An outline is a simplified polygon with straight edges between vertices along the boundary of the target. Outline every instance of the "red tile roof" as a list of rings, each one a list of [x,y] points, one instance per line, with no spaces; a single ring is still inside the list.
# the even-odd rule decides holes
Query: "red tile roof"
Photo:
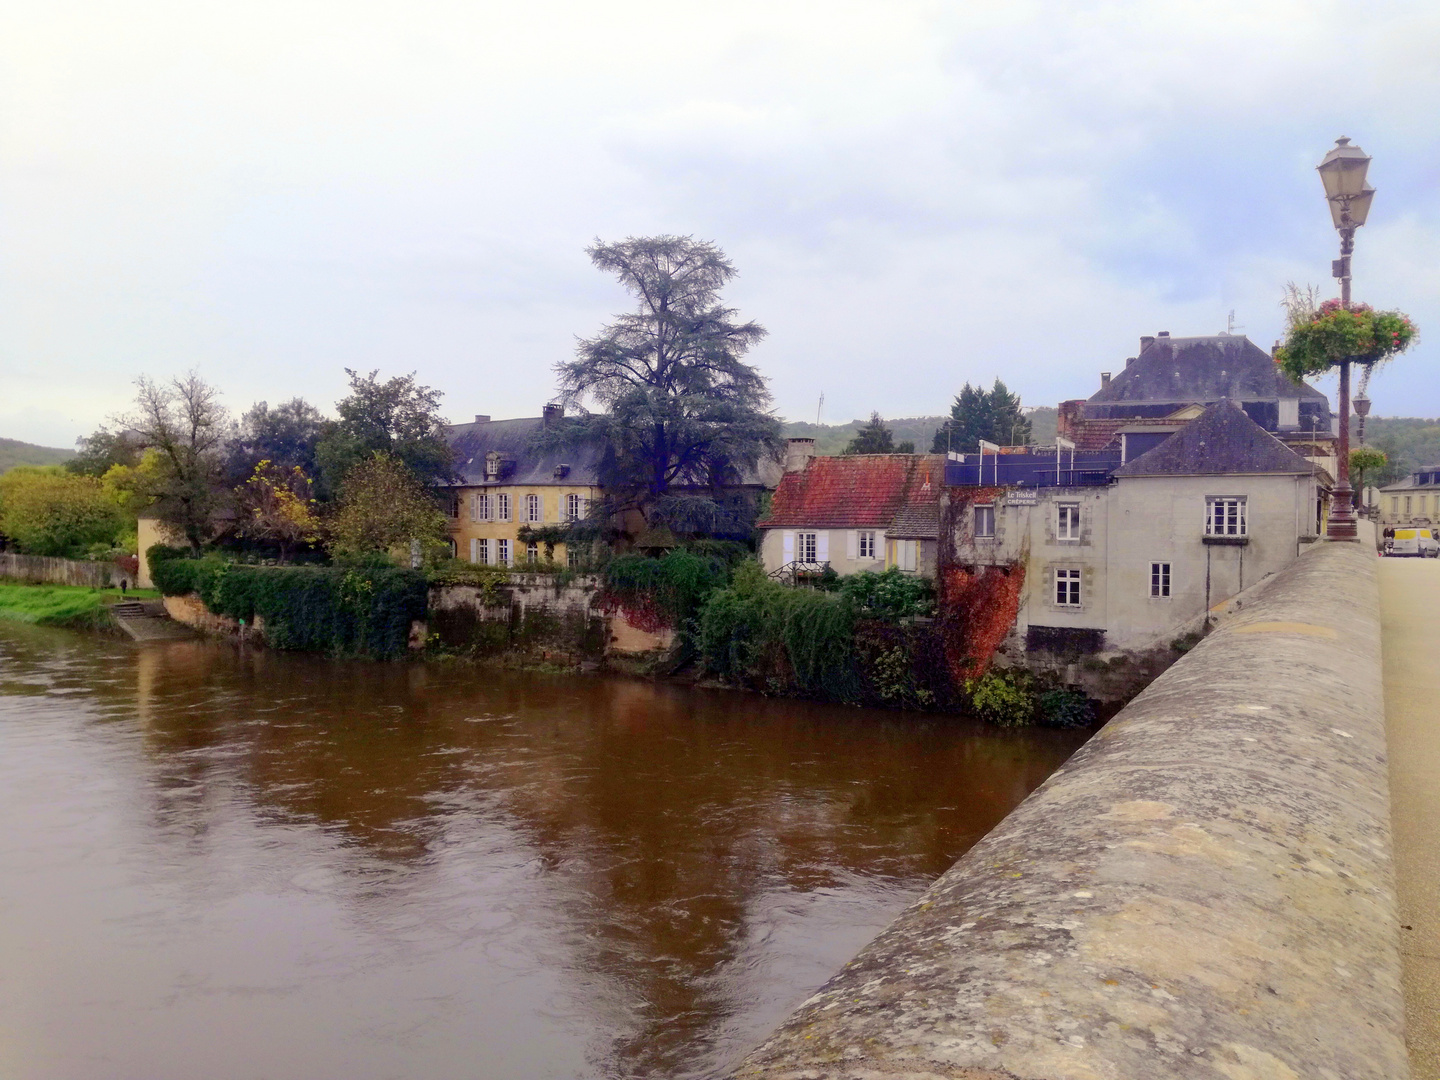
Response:
[[[756,524],[762,528],[810,527],[815,528],[889,528],[903,507],[937,503],[944,478],[944,457],[937,455],[880,454],[812,458],[804,470],[785,474],[773,496],[769,514]]]

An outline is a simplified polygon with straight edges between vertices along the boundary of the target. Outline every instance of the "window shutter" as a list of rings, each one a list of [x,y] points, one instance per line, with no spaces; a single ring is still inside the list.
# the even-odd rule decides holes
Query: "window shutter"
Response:
[[[478,561],[478,538],[470,538],[470,560],[473,564]]]
[[[794,561],[795,553],[795,533],[792,531],[784,531],[782,538],[782,564],[788,564]]]
[[[822,530],[817,532],[816,560],[820,563],[825,563],[829,561],[829,530]]]
[[[853,561],[858,558],[858,530],[848,530],[846,534],[846,552],[847,558]]]

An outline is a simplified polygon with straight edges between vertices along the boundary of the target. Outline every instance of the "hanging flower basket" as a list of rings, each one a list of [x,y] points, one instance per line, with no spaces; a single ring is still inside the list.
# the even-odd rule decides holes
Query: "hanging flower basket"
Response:
[[[1341,308],[1339,300],[1329,300],[1312,310],[1293,311],[1286,340],[1276,354],[1276,364],[1297,383],[1306,377],[1322,374],[1345,359],[1362,364],[1374,364],[1406,350],[1416,339],[1417,329],[1408,316],[1396,311],[1375,311],[1366,304],[1352,304],[1349,309]]]

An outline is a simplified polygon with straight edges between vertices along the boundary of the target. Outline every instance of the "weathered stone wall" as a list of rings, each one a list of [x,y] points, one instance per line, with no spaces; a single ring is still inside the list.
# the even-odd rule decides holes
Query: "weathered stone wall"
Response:
[[[564,583],[551,574],[510,573],[503,582],[489,586],[449,585],[432,588],[429,600],[430,628],[446,646],[483,653],[515,652],[553,661],[597,660],[607,654],[640,654],[669,648],[673,642],[673,632],[653,633],[630,626],[622,612],[607,613],[598,606],[603,580],[597,575],[578,576]]]
[[[33,583],[105,588],[121,576],[114,564],[52,557],[33,556],[0,552],[0,577]],[[132,581],[134,576],[127,575]]]
[[[1170,668],[809,1001],[736,1071],[739,1077],[820,1078],[1202,1078],[1206,1080],[1395,1079],[1407,1076],[1392,870],[1374,552],[1368,544],[1325,544],[1268,580],[1234,617]]]

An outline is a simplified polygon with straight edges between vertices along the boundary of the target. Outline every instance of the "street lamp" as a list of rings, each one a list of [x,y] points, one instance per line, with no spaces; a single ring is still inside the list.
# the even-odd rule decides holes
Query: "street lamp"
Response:
[[[1355,229],[1365,223],[1376,190],[1365,183],[1370,158],[1357,146],[1351,146],[1348,138],[1341,136],[1318,167],[1335,228],[1340,232],[1341,258],[1332,262],[1332,275],[1341,281],[1341,305],[1348,310],[1351,300],[1351,257],[1353,250]],[[1352,540],[1358,537],[1353,493],[1349,481],[1350,357],[1340,360],[1338,474],[1327,524],[1327,536],[1332,539]]]
[[[1359,444],[1362,448],[1365,443],[1365,425],[1372,403],[1363,388],[1365,380],[1361,379],[1362,388],[1353,401],[1354,410],[1359,419],[1357,438]],[[1355,493],[1355,503],[1358,510],[1364,503],[1364,494],[1362,490]]]

